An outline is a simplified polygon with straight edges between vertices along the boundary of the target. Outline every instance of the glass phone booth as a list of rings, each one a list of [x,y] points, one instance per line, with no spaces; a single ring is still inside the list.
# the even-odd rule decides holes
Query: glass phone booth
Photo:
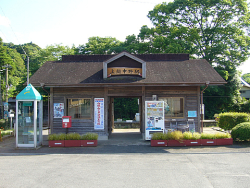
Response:
[[[42,97],[38,91],[30,84],[24,89],[24,90],[17,95],[16,100],[16,147],[32,147],[36,148],[38,146],[42,144],[42,140],[43,118],[43,104]]]

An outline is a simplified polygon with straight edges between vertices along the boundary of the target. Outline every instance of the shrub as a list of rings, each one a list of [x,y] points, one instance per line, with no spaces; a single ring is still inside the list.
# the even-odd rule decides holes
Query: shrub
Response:
[[[0,129],[1,130],[1,134],[2,136],[7,135],[11,135],[12,134],[14,130],[12,129],[6,130],[2,130]]]
[[[79,133],[69,133],[67,134],[66,135],[65,141],[66,140],[80,140],[80,136],[81,137]]]
[[[183,139],[188,140],[195,140],[200,139],[201,136],[200,133],[196,132],[192,133],[193,132],[184,132],[183,135]]]
[[[165,140],[169,140],[173,139],[171,132],[172,131],[168,131],[167,134],[166,132],[164,136]]]
[[[250,139],[250,122],[244,122],[246,123],[241,123],[237,125],[237,126],[233,128],[231,134],[233,139],[239,141],[249,141]]]
[[[215,134],[209,133],[201,133],[201,139],[215,139]]]
[[[10,122],[9,121],[4,119],[0,119],[0,129],[4,130],[9,129],[10,125]]]
[[[48,139],[49,141],[56,140],[55,138],[56,134],[50,134],[49,136],[48,134]]]
[[[170,133],[171,135],[171,139],[178,140],[179,141],[183,140],[183,133],[180,131],[174,131]]]
[[[197,140],[201,138],[201,134],[197,132],[194,132],[192,138],[193,140]]]
[[[80,140],[97,140],[98,138],[98,134],[96,133],[87,133],[83,135],[80,137]]]
[[[151,138],[151,140],[170,140],[171,138],[171,132],[164,133],[160,132],[156,133],[154,133]]]
[[[164,137],[164,133],[160,132],[156,133],[153,133],[151,139],[152,140],[165,140],[163,139]]]
[[[183,135],[183,139],[187,140],[191,140],[193,135],[192,134],[191,132],[184,132]]]
[[[229,113],[222,113],[218,115],[218,126],[223,129],[226,130],[230,130],[236,126],[237,125],[244,122],[248,122],[249,120],[249,115],[246,113],[241,113],[231,112]]]
[[[66,134],[62,133],[58,134],[52,134],[48,135],[48,140],[52,141],[53,140],[65,140],[66,136]]]
[[[220,133],[215,133],[215,139],[222,139],[227,138],[231,138],[231,135],[229,133],[225,133],[219,132]]]

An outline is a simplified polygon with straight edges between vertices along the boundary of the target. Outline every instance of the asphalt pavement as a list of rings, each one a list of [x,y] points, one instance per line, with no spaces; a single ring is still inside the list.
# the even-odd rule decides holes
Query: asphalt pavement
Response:
[[[236,144],[228,146],[207,146],[185,147],[151,147],[149,141],[142,140],[140,133],[131,131],[132,132],[115,132],[111,135],[109,140],[98,141],[98,147],[93,147],[51,148],[47,146],[43,146],[37,149],[16,149],[14,136],[6,139],[0,143],[0,188],[22,188],[47,187],[51,188],[60,187],[66,187],[81,188],[83,187],[94,188],[98,187],[103,188],[141,188],[150,187],[159,188],[202,188],[248,188],[250,184],[250,148]]]

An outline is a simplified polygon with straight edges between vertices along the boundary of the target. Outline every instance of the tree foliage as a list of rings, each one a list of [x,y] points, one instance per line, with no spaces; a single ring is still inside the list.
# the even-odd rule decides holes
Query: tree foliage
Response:
[[[33,69],[31,69],[31,73],[34,74],[34,72],[38,70],[38,68],[42,66],[46,61],[58,61],[62,60],[62,55],[74,55],[75,53],[73,46],[72,48],[71,48],[67,46],[64,46],[60,44],[56,44],[54,45],[50,45],[43,49],[40,49],[37,53],[36,52],[32,58],[34,62],[35,66],[34,64]]]
[[[206,59],[228,83],[223,86],[211,86],[205,91],[204,98],[204,102],[206,106],[206,118],[213,118],[214,114],[219,112],[235,110],[236,104],[240,100],[239,93],[239,82],[237,79],[238,75],[236,68],[249,57],[250,40],[249,33],[250,16],[247,4],[245,0],[196,0],[192,1],[186,0],[175,0],[174,2],[158,4],[153,10],[149,12],[148,16],[153,23],[155,27],[147,30],[151,30],[151,39],[146,35],[149,41],[153,41],[152,46],[161,53],[189,53],[192,58],[199,58]]]
[[[85,45],[81,45],[77,48],[76,49],[76,54],[109,54],[118,53],[124,50],[122,48],[121,46],[121,42],[115,38],[109,37],[101,38],[103,37],[90,37]]]
[[[41,49],[39,46],[31,42],[29,43],[17,45],[12,44],[14,43],[5,43],[4,45],[12,49],[15,49],[21,56],[25,63],[25,66],[27,70],[27,68],[28,56],[29,58],[29,64],[30,76],[40,67],[38,63],[37,62],[37,55]],[[27,76],[26,74],[26,79],[24,80],[27,80]],[[20,89],[22,88],[24,87],[20,87]]]
[[[138,99],[139,98],[115,98],[114,101],[114,117],[115,119],[120,118],[124,120],[133,120],[135,118],[135,114],[139,112]]]
[[[250,73],[246,73],[248,74],[244,74],[242,77],[249,85],[250,83]]]
[[[239,93],[240,85],[236,68],[250,56],[250,37],[249,33],[250,29],[250,14],[246,0],[174,0],[173,2],[160,4],[154,7],[154,9],[148,13],[148,17],[152,22],[154,27],[150,28],[145,25],[141,27],[139,35],[128,35],[123,43],[112,37],[102,37],[94,36],[89,38],[87,43],[76,47],[71,48],[60,44],[56,45],[50,45],[43,49],[31,42],[23,45],[16,45],[9,43],[3,45],[2,40],[0,40],[0,66],[8,64],[14,67],[10,71],[10,83],[18,88],[16,93],[20,92],[27,77],[25,68],[27,65],[27,56],[29,57],[30,71],[30,77],[41,66],[47,61],[56,61],[61,60],[62,55],[85,54],[116,54],[125,50],[133,54],[156,53],[186,53],[190,54],[190,58],[199,58],[206,59],[227,82],[227,84],[222,86],[210,86],[205,90],[204,97],[204,101],[206,108],[206,118],[213,118],[215,113],[231,111],[241,111],[249,107],[249,102],[241,99]],[[247,74],[242,77],[249,83],[248,77],[250,76]],[[127,100],[128,104],[130,99],[117,99],[117,104],[120,104],[119,100]],[[126,108],[118,105],[118,108],[125,110]],[[10,91],[14,96],[14,91]],[[124,114],[115,114],[121,116]]]
[[[148,16],[155,26],[155,35],[158,35],[177,49],[183,47],[188,50],[197,57],[205,59],[212,65],[213,64],[224,66],[230,66],[234,68],[238,66],[248,58],[250,45],[250,38],[246,32],[249,26],[249,13],[246,1],[244,0],[196,0],[192,1],[186,0],[175,0],[174,2],[158,4],[153,10],[149,12]]]
[[[7,91],[8,91],[8,96],[11,97],[16,95],[16,93],[18,86],[22,84],[24,80],[26,71],[23,59],[22,60],[21,54],[17,52],[14,48],[10,48],[6,46],[2,43],[2,39],[0,37],[0,67],[3,71],[1,79],[1,88],[2,96],[5,96]],[[7,71],[6,66],[8,66],[8,86],[6,83],[6,73]]]

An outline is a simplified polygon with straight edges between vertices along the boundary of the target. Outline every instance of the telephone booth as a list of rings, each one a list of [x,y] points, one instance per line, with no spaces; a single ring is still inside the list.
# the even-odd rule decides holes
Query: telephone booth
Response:
[[[32,147],[36,148],[38,146],[42,144],[42,139],[43,139],[42,135],[43,123],[43,104],[42,97],[38,91],[30,84],[25,88],[17,95],[16,100],[16,147]]]

